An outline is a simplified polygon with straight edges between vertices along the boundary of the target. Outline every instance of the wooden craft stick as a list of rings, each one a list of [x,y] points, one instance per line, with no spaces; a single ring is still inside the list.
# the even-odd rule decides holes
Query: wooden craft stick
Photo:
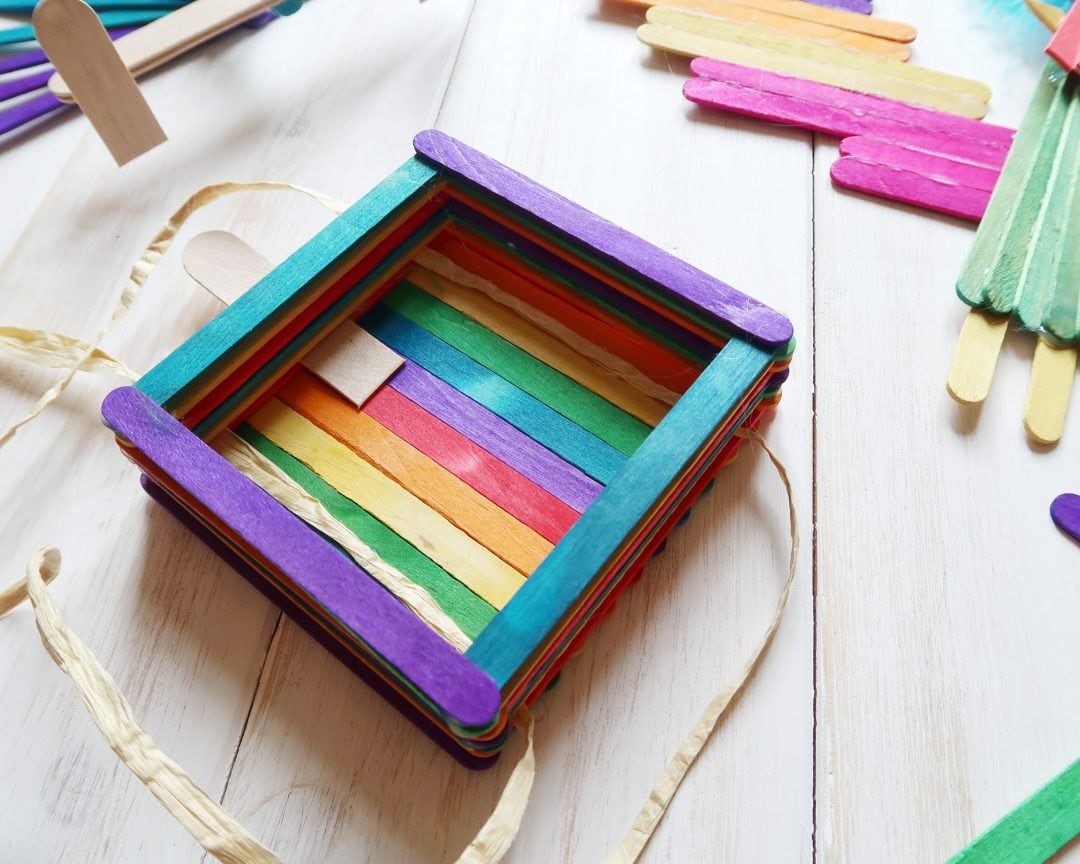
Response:
[[[1042,24],[1048,28],[1052,33],[1057,31],[1060,26],[1065,16],[1065,10],[1040,0],[1025,0],[1025,4],[1032,11]]]
[[[859,93],[801,78],[778,74],[709,58],[696,58],[690,65],[696,77],[684,84],[684,95],[693,102],[844,138],[857,135],[881,139],[997,169],[1004,164],[1015,133],[1012,129],[865,93]]]
[[[195,0],[116,41],[116,52],[131,76],[137,76],[156,68],[192,48],[252,18],[275,5],[275,0]],[[49,88],[60,101],[69,101],[74,98],[68,72],[58,65],[58,73],[49,81]]]
[[[915,171],[899,166],[879,163],[856,157],[843,157],[831,166],[831,179],[839,186],[977,223],[982,218],[990,198],[991,192],[959,185],[948,177]]]
[[[399,437],[452,473],[502,509],[551,543],[557,543],[579,516],[575,510],[391,387],[382,387],[365,405],[364,412]]]
[[[358,408],[403,364],[404,360],[351,321],[346,321],[324,339],[300,361],[304,366],[325,381]],[[186,272],[199,284],[224,303],[231,304],[272,270],[273,264],[236,235],[223,231],[211,231],[197,235],[184,248],[183,261]]]
[[[598,482],[485,407],[411,361],[407,359],[404,367],[388,381],[388,386],[467,438],[566,504],[578,513],[584,512],[603,488]]]
[[[1024,418],[1025,428],[1032,439],[1042,444],[1054,444],[1059,441],[1063,433],[1077,367],[1077,347],[1056,347],[1041,337],[1037,343],[1033,360]]]
[[[1072,494],[1064,494],[1055,499],[1051,507],[1051,515],[1056,525],[1074,539],[1080,542],[1080,495]]]
[[[432,296],[404,281],[384,298],[383,303],[464,354],[628,456],[633,453],[649,433],[649,427],[596,394]]]
[[[363,325],[379,340],[498,415],[599,482],[607,484],[616,476],[627,458],[616,449],[405,318],[380,305],[363,319]]]
[[[988,395],[1009,321],[1008,316],[995,316],[979,309],[972,309],[965,318],[947,380],[947,390],[954,399],[964,404],[977,404],[983,402]]]
[[[672,406],[702,370],[679,354],[667,350],[656,341],[624,324],[554,281],[527,267],[524,261],[515,261],[475,234],[465,239],[449,238],[436,242],[428,252],[444,255],[458,270],[471,273],[518,303],[523,303],[544,317],[529,319],[572,346],[594,346],[598,363],[611,367],[628,380],[644,374],[644,368],[650,369],[645,381],[639,381],[639,389]],[[437,269],[430,257],[426,266]],[[582,347],[583,354],[591,349]]]
[[[308,466],[320,477],[445,569],[452,575],[497,609],[501,609],[525,581],[521,574],[347,447],[277,400],[272,400],[248,421],[249,425],[277,446]]]
[[[863,136],[851,136],[840,141],[840,152],[842,156],[855,158],[868,163],[898,168],[941,181],[946,184],[986,192],[983,210],[1000,175],[1000,171],[935,152],[928,152],[919,148]],[[981,210],[977,215],[981,219]]]
[[[324,481],[306,466],[245,424],[236,433],[283,471],[325,507],[333,516],[390,565],[407,574],[411,580],[423,587],[470,638],[475,639],[497,611],[425,555]]]
[[[742,5],[776,14],[902,43],[910,43],[917,37],[917,29],[908,24],[846,11],[826,8],[801,0],[736,0]],[[725,0],[622,0],[622,2],[645,8],[656,6],[668,6],[716,15],[718,10],[730,4]]]
[[[357,412],[328,387],[313,377],[301,374],[280,390],[277,398],[395,481],[404,489],[419,499],[525,576],[532,572],[551,550],[553,545],[426,455],[414,448],[366,413]]]
[[[77,102],[119,165],[123,165],[165,141],[166,137],[130,73],[119,58],[104,27],[92,9],[83,0],[42,0],[34,10],[33,23],[39,41],[56,69],[66,75],[70,83],[68,98]]]
[[[1064,16],[1056,30],[1046,50],[1047,54],[1057,61],[1060,66],[1068,72],[1080,71],[1080,7],[1075,4]]]
[[[763,32],[723,22],[709,23],[708,19],[660,7],[652,7],[647,15],[647,22],[637,29],[639,40],[653,47],[692,57],[702,56],[783,74],[792,75],[858,92],[882,96],[975,118],[984,117],[988,109],[989,90],[983,84],[900,62],[884,60],[841,49],[772,34],[766,38]],[[693,31],[678,25],[693,22]]]
[[[511,305],[514,299],[495,289],[495,294],[508,302],[504,303],[418,265],[406,275],[408,281],[502,338],[527,352],[539,361],[556,370],[649,426],[655,426],[661,421],[671,403],[665,404],[649,397],[630,383],[592,360],[575,346],[561,340],[516,312],[521,308],[535,320],[543,321],[547,318],[529,307]],[[550,321],[553,330],[560,322]]]

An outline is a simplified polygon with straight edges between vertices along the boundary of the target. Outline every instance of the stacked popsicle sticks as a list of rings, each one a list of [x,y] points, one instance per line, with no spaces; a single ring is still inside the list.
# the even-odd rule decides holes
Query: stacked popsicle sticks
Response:
[[[832,178],[837,185],[973,221],[980,219],[1007,153],[1013,131],[979,121],[987,114],[990,91],[983,83],[906,63],[917,31],[911,25],[816,6],[797,0],[675,0],[657,5],[649,0],[628,0],[635,5],[649,6],[638,38],[655,48],[694,57],[684,96],[699,105],[841,137],[841,158],[833,165]]]
[[[416,138],[416,156],[276,269],[228,234],[198,237],[184,254],[188,271],[230,305],[137,384],[111,393],[102,410],[126,455],[146,472],[148,488],[330,649],[468,765],[487,765],[504,744],[513,712],[539,695],[738,447],[737,431],[755,426],[777,400],[792,348],[790,323],[775,312],[444,135],[427,131]],[[255,280],[254,288],[238,295],[236,285]]]
[[[1025,425],[1030,436],[1040,443],[1056,443],[1062,435],[1077,364],[1077,348],[1080,338],[1080,75],[1066,75],[1051,62],[1039,82],[956,287],[958,296],[972,308],[964,324],[948,380],[948,391],[961,403],[980,403],[987,397],[1009,321],[1039,335],[1025,410]]]

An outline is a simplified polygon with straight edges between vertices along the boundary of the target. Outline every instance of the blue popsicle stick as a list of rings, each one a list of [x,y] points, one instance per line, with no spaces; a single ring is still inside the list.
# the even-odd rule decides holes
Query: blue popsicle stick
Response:
[[[99,16],[105,28],[115,28],[135,26],[148,23],[166,15],[171,10],[163,9],[157,10],[112,12],[103,12]],[[0,30],[0,45],[7,45],[35,41],[35,36],[32,25],[20,25],[15,27]]]

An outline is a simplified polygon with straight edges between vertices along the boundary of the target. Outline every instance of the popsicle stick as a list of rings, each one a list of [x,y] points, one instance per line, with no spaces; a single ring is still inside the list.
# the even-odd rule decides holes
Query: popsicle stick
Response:
[[[51,93],[47,92],[30,98],[0,112],[0,135],[8,133],[59,110],[74,107],[68,103],[59,102]]]
[[[893,100],[831,86],[813,81],[702,57],[692,60],[691,69],[697,77],[684,84],[684,95],[696,102],[791,124],[842,137],[861,135],[893,141],[933,152],[946,154],[989,167],[1000,168],[1004,163],[1015,134],[1013,129]]]
[[[465,482],[478,492],[551,543],[557,543],[579,516],[578,512],[403,395],[391,387],[383,387],[364,405],[364,413]]]
[[[382,300],[384,304],[570,420],[629,457],[649,434],[648,426],[550,366],[424,291],[404,281]]]
[[[900,62],[895,64],[851,52],[810,43],[787,50],[771,50],[752,43],[732,41],[663,25],[649,21],[637,29],[639,39],[652,47],[691,57],[703,56],[778,73],[797,76],[821,83],[946,111],[962,116],[980,118],[988,112],[987,96],[982,95],[984,87],[974,81],[947,87],[942,81],[931,85],[922,74],[910,75],[910,70],[920,69]],[[849,57],[878,64],[885,64],[884,68],[865,68],[845,61]],[[822,56],[820,52],[829,52],[833,56]]]
[[[44,87],[52,73],[51,69],[43,72],[39,72],[0,81],[0,102],[8,100]]]
[[[950,179],[926,174],[893,165],[883,164],[856,157],[843,157],[831,166],[831,178],[838,186],[974,222],[980,221],[992,194],[988,191],[959,185]]]
[[[737,0],[741,5],[777,14],[903,43],[910,43],[917,37],[917,30],[913,26],[903,23],[835,9],[826,8],[801,0]],[[715,15],[718,9],[728,5],[727,0],[620,0],[627,4],[645,8],[656,6],[670,6]]]
[[[119,58],[107,33],[93,10],[81,0],[42,0],[34,10],[33,21],[38,39],[56,69],[68,77],[71,89],[69,93],[86,115],[118,164],[123,165],[165,141],[166,137],[128,70]]]
[[[123,64],[133,76],[140,75],[258,15],[275,5],[274,0],[195,0],[116,41],[116,49]],[[58,67],[58,74],[49,81],[50,90],[63,102],[73,99],[71,86],[73,82],[66,81],[64,70]]]
[[[237,434],[289,476],[295,482],[316,499],[342,524],[391,566],[408,575],[411,580],[425,589],[439,605],[470,638],[474,639],[493,618],[496,610],[451,576],[445,570],[320,478],[311,470],[249,426],[245,425],[237,429]]]
[[[329,388],[313,377],[299,375],[277,393],[278,399],[387,475],[442,516],[524,575],[531,573],[551,550],[552,544],[500,508],[436,462],[400,438],[368,414],[356,411]]]
[[[379,340],[498,415],[594,479],[606,484],[616,476],[627,459],[624,454],[436,337],[407,319],[380,305],[363,318],[363,326]]]
[[[168,12],[185,4],[186,0],[88,0],[88,5],[97,12],[116,11],[146,11],[158,9]],[[0,13],[11,14],[32,14],[38,0],[0,0]]]
[[[1072,494],[1065,494],[1057,497],[1051,506],[1051,515],[1056,525],[1074,539],[1080,542],[1080,495]]]
[[[650,426],[657,425],[677,398],[673,392],[671,401],[666,403],[650,397],[633,384],[645,377],[632,367],[623,373],[628,377],[622,377],[581,350],[583,340],[575,337],[571,343],[557,338],[550,330],[555,330],[565,337],[574,337],[571,331],[524,304],[513,304],[513,298],[491,285],[492,293],[487,295],[421,266],[406,275],[409,281],[503,338]],[[484,284],[484,280],[474,279],[472,284]],[[608,361],[618,361],[607,354]],[[596,346],[586,345],[587,350]]]
[[[987,193],[983,206],[974,218],[980,218],[999,177],[999,171],[941,154],[865,136],[853,136],[840,141],[840,152],[842,156],[855,158],[865,162],[894,167],[935,179],[948,184],[975,190],[981,190]]]
[[[1030,437],[1041,444],[1056,444],[1062,436],[1077,366],[1077,347],[1056,347],[1040,337],[1037,344],[1033,360],[1024,419],[1026,429]]]
[[[601,484],[586,475],[573,465],[525,434],[493,412],[411,361],[407,359],[404,367],[388,381],[388,386],[425,410],[566,504],[578,513],[584,512],[602,490]]]
[[[1040,0],[1024,0],[1025,4],[1035,15],[1042,24],[1053,33],[1059,29],[1065,16],[1065,10]]]
[[[272,400],[248,421],[249,425],[277,446],[308,466],[324,480],[425,554],[497,609],[501,609],[525,581],[521,574],[347,447],[277,400]]]
[[[140,11],[105,12],[95,16],[103,26],[110,29],[117,28],[125,28],[142,25],[155,20],[164,16],[168,12],[159,10],[142,10]],[[26,42],[39,41],[35,27],[30,25],[19,25],[14,27],[0,29],[0,46]]]
[[[967,404],[977,404],[983,402],[988,395],[1009,321],[1007,316],[995,316],[978,309],[972,309],[965,318],[947,380],[947,390],[956,401]]]
[[[1080,71],[1080,6],[1074,4],[1059,23],[1053,36],[1046,50],[1047,54],[1056,60],[1062,68],[1069,72]]]
[[[358,408],[403,364],[404,360],[351,321],[345,321],[300,361],[304,366],[326,382]],[[226,231],[210,231],[198,235],[187,244],[182,257],[186,272],[199,284],[224,303],[231,304],[273,269],[272,263],[237,236]]]

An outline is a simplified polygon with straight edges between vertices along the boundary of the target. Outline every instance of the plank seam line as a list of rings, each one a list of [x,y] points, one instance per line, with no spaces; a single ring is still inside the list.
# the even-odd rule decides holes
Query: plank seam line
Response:
[[[458,44],[450,70],[442,89],[442,93],[432,128],[439,128],[439,123],[460,58],[468,35],[468,31],[473,19],[477,0],[472,0],[462,28]]]
[[[811,247],[810,276],[811,297],[810,303],[811,401],[811,597],[811,655],[812,659],[811,682],[811,752],[811,863],[818,864],[818,715],[818,637],[819,633],[818,612],[818,467],[817,360],[816,340],[817,318],[817,247],[816,214],[817,194],[816,181],[817,169],[816,149],[818,134],[812,131],[810,140],[811,150],[811,197],[810,230]]]

